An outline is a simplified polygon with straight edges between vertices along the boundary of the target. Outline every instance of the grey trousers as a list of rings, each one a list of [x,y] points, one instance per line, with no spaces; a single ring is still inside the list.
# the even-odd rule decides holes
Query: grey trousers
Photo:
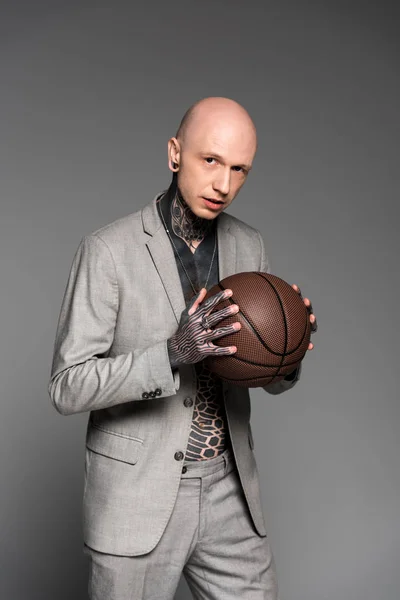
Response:
[[[84,552],[90,559],[88,590],[90,600],[173,600],[182,572],[195,600],[278,600],[278,594],[274,560],[267,538],[258,536],[253,526],[232,455],[229,449],[217,457],[206,461],[185,462],[177,499],[172,515],[159,543],[150,553],[139,556],[116,556],[99,552],[85,545]]]

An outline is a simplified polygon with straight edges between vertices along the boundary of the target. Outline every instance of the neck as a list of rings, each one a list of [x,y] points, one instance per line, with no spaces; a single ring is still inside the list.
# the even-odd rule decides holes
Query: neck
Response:
[[[205,219],[198,216],[192,211],[185,201],[178,187],[170,205],[172,227],[175,234],[180,237],[192,248],[196,247],[206,236],[211,230],[213,224],[212,220]]]

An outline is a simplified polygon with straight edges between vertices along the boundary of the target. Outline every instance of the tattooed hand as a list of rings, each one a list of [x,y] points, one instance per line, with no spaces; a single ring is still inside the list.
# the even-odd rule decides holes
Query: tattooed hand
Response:
[[[200,361],[210,354],[226,355],[234,354],[237,350],[236,346],[220,347],[213,344],[212,340],[237,331],[242,327],[238,321],[231,325],[214,329],[205,329],[202,324],[202,317],[206,315],[210,326],[214,325],[224,318],[239,311],[238,305],[234,304],[217,311],[210,316],[211,310],[222,300],[231,296],[233,292],[229,288],[209,297],[202,305],[201,303],[207,293],[206,288],[202,288],[198,294],[192,299],[181,315],[178,331],[167,342],[168,352],[171,366],[175,367],[179,364],[192,364]]]

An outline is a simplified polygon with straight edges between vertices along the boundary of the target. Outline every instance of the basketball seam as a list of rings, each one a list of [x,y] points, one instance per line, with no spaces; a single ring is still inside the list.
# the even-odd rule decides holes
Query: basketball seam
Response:
[[[284,351],[284,355],[281,359],[281,363],[275,375],[269,383],[272,383],[279,374],[280,369],[284,360],[284,356],[286,356],[286,352],[288,343],[288,330],[286,316],[284,311],[283,304],[277,291],[270,281],[266,278],[261,276],[258,272],[254,272],[255,274],[260,276],[269,283],[272,289],[276,296],[281,307],[281,313],[282,311],[285,332]]]
[[[242,317],[253,332],[261,344],[266,349],[272,354],[280,358],[280,365],[269,365],[257,363],[236,356],[235,359],[243,364],[249,364],[255,366],[261,366],[273,368],[277,371],[270,381],[268,385],[274,381],[279,376],[285,376],[280,373],[284,359],[297,351],[301,344],[306,334],[306,330],[303,332],[302,339],[296,348],[289,352],[287,352],[288,342],[288,330],[287,321],[284,309],[283,304],[277,291],[273,284],[259,272],[253,271],[252,273],[259,276],[269,284],[273,291],[280,305],[284,323],[285,333],[284,350],[283,355],[272,350],[264,341],[259,334],[251,320],[240,308],[237,314],[240,313]],[[249,377],[251,378],[235,379],[228,378],[228,380],[243,381],[262,379],[265,377]],[[236,303],[232,294],[232,297],[225,299],[231,304]],[[285,367],[297,364],[298,360],[293,363],[285,363]],[[218,282],[218,287],[222,290],[228,289]]]
[[[240,310],[235,314],[241,314],[244,319],[247,323],[250,329],[252,330],[263,347],[267,349],[270,353],[276,356],[281,357],[281,353],[276,352],[271,349],[264,341],[259,334],[252,323],[250,318],[244,313],[242,309],[238,309]],[[225,299],[231,304],[236,304],[236,303],[232,295],[231,297]],[[223,287],[219,282],[218,285],[222,291],[228,288]]]
[[[243,312],[239,307],[239,311],[236,314],[240,313],[244,319],[248,324],[249,328],[253,331],[263,347],[273,354],[279,357],[280,355],[268,347],[262,339],[255,328],[251,321]],[[276,367],[277,371],[274,375],[269,383],[272,383],[276,377],[280,375],[280,370],[282,366],[283,361],[286,354],[282,357],[280,357],[280,364]],[[284,347],[287,348],[287,327],[286,320],[283,309],[282,305],[281,305],[285,326],[285,342]],[[236,303],[232,295],[230,298],[226,298],[230,304]],[[250,380],[253,378],[242,379],[236,379],[236,381],[243,381]],[[219,281],[218,285],[222,291],[225,289]],[[278,294],[271,284],[271,286],[276,295]],[[242,359],[244,363],[249,362]],[[278,300],[280,301],[279,295]],[[266,280],[269,284],[268,280]]]
[[[233,356],[236,360],[244,364],[248,364],[254,366],[264,367],[274,369],[279,368],[281,368],[276,365],[274,365],[263,363],[257,363],[247,359],[241,358],[236,356],[235,354],[229,356]],[[285,363],[284,367],[289,366],[297,365],[299,361],[295,360],[297,361],[290,363],[292,362]]]
[[[264,277],[262,273],[257,272],[253,272],[257,275],[258,275],[270,284],[278,298],[279,303],[280,302],[285,322],[285,329],[287,325],[287,323],[284,310],[283,311],[283,306],[277,291],[275,289],[271,282],[265,277]],[[287,356],[297,351],[302,344],[306,334],[308,325],[306,323],[306,326],[301,338],[301,339],[297,346],[290,352],[285,355]]]
[[[228,381],[229,382],[243,382],[250,381],[255,382],[253,381],[263,380],[266,378],[265,376],[245,378],[240,378],[242,379],[236,378],[231,378],[224,376],[224,380]],[[279,376],[280,377],[284,378],[285,377],[282,373],[281,375],[274,375],[270,381],[266,384],[263,385],[267,385],[266,386],[273,382],[274,379]]]

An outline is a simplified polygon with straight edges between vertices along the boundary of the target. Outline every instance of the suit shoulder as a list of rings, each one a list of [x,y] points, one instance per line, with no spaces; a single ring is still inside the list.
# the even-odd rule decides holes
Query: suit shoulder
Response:
[[[134,212],[116,219],[113,221],[89,233],[88,235],[96,236],[100,237],[106,241],[108,238],[117,236],[122,235],[126,232],[132,232],[132,228],[135,228],[141,221],[141,210],[139,210]]]
[[[99,239],[113,252],[115,249],[125,245],[134,245],[140,241],[143,235],[143,230],[141,218],[141,208],[139,210],[118,218],[111,222],[86,234],[84,238],[95,238]]]

